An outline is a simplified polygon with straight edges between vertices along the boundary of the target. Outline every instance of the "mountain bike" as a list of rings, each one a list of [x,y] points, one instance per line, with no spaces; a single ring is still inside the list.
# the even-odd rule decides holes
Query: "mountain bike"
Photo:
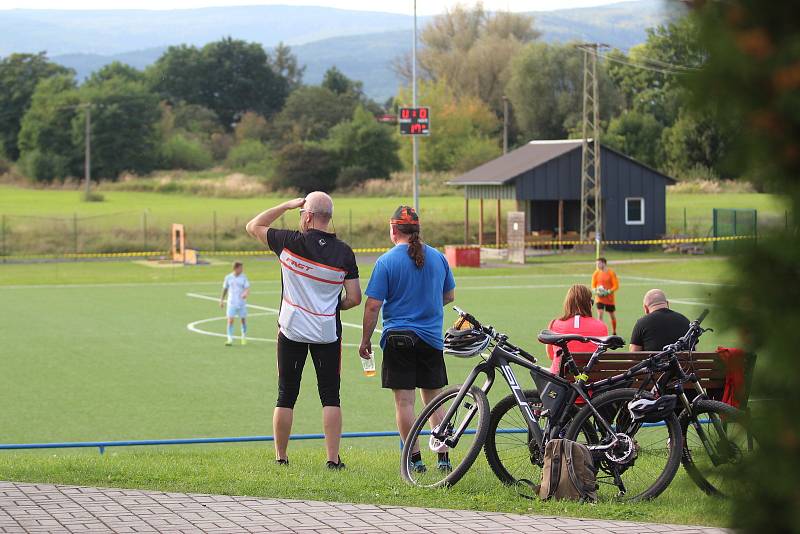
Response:
[[[756,442],[749,429],[747,413],[724,403],[710,399],[695,373],[685,373],[678,357],[679,352],[688,352],[688,360],[691,365],[691,355],[701,335],[711,329],[703,329],[700,325],[708,313],[707,309],[690,327],[685,335],[673,344],[618,377],[629,377],[617,386],[603,381],[585,384],[587,394],[594,395],[621,386],[631,386],[638,374],[646,374],[640,379],[639,391],[649,390],[655,397],[674,395],[680,400],[679,419],[684,439],[684,447],[681,462],[694,483],[707,494],[721,496],[731,493],[726,483],[732,480],[731,473],[754,448]],[[494,473],[503,483],[512,484],[518,480],[528,478],[538,469],[535,448],[520,431],[526,426],[513,408],[515,396],[509,395],[497,403],[491,413],[485,448],[487,460]],[[541,398],[536,390],[526,390],[525,395],[535,416],[543,423]],[[566,370],[576,376],[581,375],[565,344],[560,347]],[[599,344],[589,361],[597,361],[608,348]],[[685,383],[690,383],[697,395],[690,401],[684,389]],[[584,440],[598,439],[588,428],[583,436]],[[576,413],[579,407],[574,405],[571,410]]]
[[[626,500],[650,499],[658,496],[670,483],[679,467],[683,443],[679,422],[674,412],[674,398],[656,399],[651,393],[633,388],[621,388],[590,396],[584,388],[586,376],[573,383],[537,365],[535,357],[509,341],[508,336],[478,322],[475,317],[459,309],[454,308],[476,336],[485,336],[484,350],[491,347],[491,352],[480,351],[483,360],[474,367],[462,385],[445,389],[422,410],[405,440],[400,465],[401,476],[410,484],[426,487],[450,486],[456,483],[468,472],[486,441],[490,420],[489,405],[486,395],[492,388],[498,371],[510,389],[524,424],[523,430],[529,445],[526,452],[534,465],[541,467],[546,443],[551,439],[562,437],[574,440],[591,429],[591,441],[588,445],[598,466],[609,480],[615,495]],[[542,333],[539,338],[559,345],[578,338],[595,343],[606,350],[623,347],[624,341],[619,336],[587,337]],[[510,364],[524,368],[532,375],[541,397],[541,413],[536,416]],[[450,462],[447,469],[435,469],[437,455],[448,453]],[[418,450],[423,459],[420,463],[412,461],[412,455]],[[572,408],[579,397],[584,405],[575,413]],[[628,379],[609,379],[609,386],[619,384]],[[482,386],[475,385],[480,375],[486,375]],[[588,363],[586,374],[596,362],[595,358]]]

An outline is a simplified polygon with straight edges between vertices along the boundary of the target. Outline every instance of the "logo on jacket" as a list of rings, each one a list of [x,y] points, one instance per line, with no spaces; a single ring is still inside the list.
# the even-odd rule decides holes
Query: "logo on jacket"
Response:
[[[321,246],[325,246],[326,244],[326,243],[325,239],[320,239],[319,241],[319,245]]]

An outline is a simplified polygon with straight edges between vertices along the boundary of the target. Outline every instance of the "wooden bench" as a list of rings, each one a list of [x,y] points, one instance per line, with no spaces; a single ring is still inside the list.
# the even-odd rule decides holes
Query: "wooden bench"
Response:
[[[694,372],[710,397],[716,400],[722,400],[727,372],[727,367],[725,363],[716,352],[694,352],[689,363],[689,355],[685,353],[678,354],[683,368],[687,373]],[[590,381],[596,381],[623,373],[634,365],[657,353],[651,352],[630,352],[610,351],[605,353],[595,365],[593,370],[589,373]],[[747,354],[744,364],[744,389],[739,393],[740,399],[740,409],[746,409],[750,394],[756,359],[755,354]],[[573,358],[580,369],[584,368],[592,353],[574,353]],[[646,374],[635,381],[637,387]],[[687,394],[691,395],[690,385],[687,385]]]

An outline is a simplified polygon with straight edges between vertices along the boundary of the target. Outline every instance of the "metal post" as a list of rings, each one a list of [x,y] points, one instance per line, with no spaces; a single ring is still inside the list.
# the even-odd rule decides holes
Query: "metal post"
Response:
[[[91,104],[87,104],[85,108],[85,186],[85,200],[88,201],[91,193]]]
[[[684,235],[688,235],[687,213],[687,209],[685,206],[683,209],[683,219]]]
[[[0,219],[0,247],[2,247],[0,250],[0,254],[3,258],[3,263],[7,262],[5,256],[7,255],[6,244],[6,216],[4,213]]]
[[[212,249],[215,253],[217,250],[217,212],[213,210],[213,214],[212,237]]]
[[[73,249],[75,254],[79,253],[78,252],[78,218],[77,213],[73,213]]]
[[[349,209],[348,226],[348,241],[352,243],[352,233],[353,229],[352,224],[353,224],[352,209]]]
[[[478,243],[480,247],[484,247],[483,246],[484,237],[483,239],[484,232],[484,200],[482,196],[479,201],[479,230]]]
[[[417,108],[417,75],[416,71],[417,55],[417,2],[414,0],[413,5],[414,12],[413,15],[413,31],[412,54],[412,107]],[[413,183],[413,194],[414,208],[419,214],[419,173],[418,150],[418,144],[417,135],[412,135]]]
[[[503,95],[502,99],[503,101],[503,154],[506,154],[508,151],[508,97]]]
[[[464,244],[469,246],[469,198],[467,195],[465,189],[465,206],[464,239]]]
[[[496,237],[495,235],[496,241],[496,245],[499,250],[501,243],[501,201],[499,197],[496,202]]]
[[[144,210],[142,215],[143,237],[143,251],[147,251],[148,243],[147,235],[148,231],[147,220],[147,210]]]

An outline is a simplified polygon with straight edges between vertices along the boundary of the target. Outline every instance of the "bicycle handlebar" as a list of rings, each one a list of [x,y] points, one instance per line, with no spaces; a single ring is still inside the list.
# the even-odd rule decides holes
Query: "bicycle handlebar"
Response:
[[[471,323],[476,329],[478,329],[493,339],[496,343],[500,344],[506,348],[521,355],[527,359],[535,363],[537,362],[537,358],[523,349],[514,345],[508,341],[508,336],[497,331],[491,326],[487,326],[481,325],[479,321],[473,316],[456,306],[453,306],[453,310],[458,313],[460,317]]]

